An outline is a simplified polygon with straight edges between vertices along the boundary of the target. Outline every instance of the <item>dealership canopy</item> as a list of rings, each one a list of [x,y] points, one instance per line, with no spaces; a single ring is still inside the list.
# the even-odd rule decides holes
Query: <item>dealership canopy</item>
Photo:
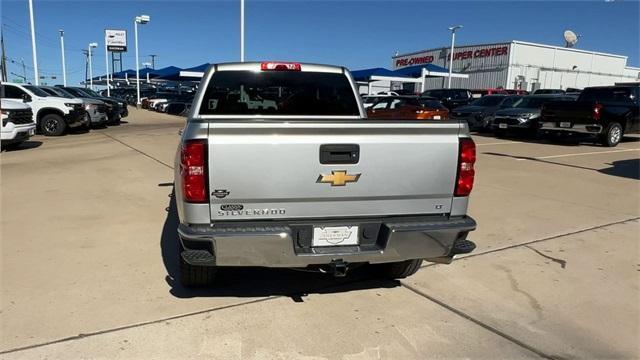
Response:
[[[368,88],[366,93],[371,94],[372,88],[371,84],[374,82],[384,82],[417,83],[421,84],[421,90],[424,91],[424,87],[425,79],[429,77],[449,77],[448,69],[432,64],[425,64],[407,67],[396,70],[390,70],[383,68],[372,68],[352,71],[352,75],[357,82],[362,84],[366,84]],[[450,76],[461,78],[468,78],[467,74],[454,73]]]

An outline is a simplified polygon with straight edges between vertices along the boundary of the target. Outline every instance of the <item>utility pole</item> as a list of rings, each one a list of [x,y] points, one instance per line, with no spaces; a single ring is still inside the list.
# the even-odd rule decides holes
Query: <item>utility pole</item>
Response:
[[[30,23],[31,32],[32,48],[33,59],[34,73],[34,81],[36,86],[39,85],[39,76],[38,71],[37,56],[35,36],[34,16],[33,13],[33,0],[29,0],[28,3],[29,7]]]
[[[25,83],[27,83],[26,68],[26,64],[25,66],[24,60],[25,59],[21,58],[21,62],[23,69],[23,77],[25,81]]]
[[[7,81],[8,79],[6,65],[6,56],[3,37],[3,33],[1,27],[0,29],[0,45],[2,53],[1,56],[0,65],[1,69],[0,74],[0,80],[3,81]]]
[[[152,54],[150,55],[149,55],[151,59],[151,67],[154,71],[155,69],[155,57],[159,56],[158,55]]]

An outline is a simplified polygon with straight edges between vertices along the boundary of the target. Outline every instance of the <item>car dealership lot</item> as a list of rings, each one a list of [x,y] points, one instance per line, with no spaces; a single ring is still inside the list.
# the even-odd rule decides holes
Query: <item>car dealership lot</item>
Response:
[[[426,264],[416,275],[400,282],[372,279],[364,269],[338,280],[323,275],[281,270],[248,269],[223,271],[220,288],[195,291],[184,290],[176,283],[176,213],[172,201],[173,159],[183,118],[133,109],[125,125],[57,138],[34,137],[22,150],[2,152],[2,286],[0,357],[10,359],[99,357],[142,358],[313,358],[541,357],[639,358],[640,268],[638,261],[640,222],[640,142],[631,137],[614,149],[588,145],[556,144],[475,136],[478,147],[477,175],[469,213],[478,220],[478,230],[469,235],[479,246],[474,253],[447,266]]]

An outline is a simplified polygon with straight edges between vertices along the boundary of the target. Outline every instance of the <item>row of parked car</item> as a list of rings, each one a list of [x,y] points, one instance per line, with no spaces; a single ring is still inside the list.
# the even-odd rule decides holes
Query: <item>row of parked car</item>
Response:
[[[64,134],[69,130],[78,128],[87,130],[108,125],[119,125],[122,118],[128,116],[127,104],[121,100],[103,96],[88,88],[58,86],[38,86],[26,84],[8,83],[1,83],[0,88],[2,123],[1,141],[3,146],[22,143],[37,132],[47,136],[59,136]]]
[[[141,107],[143,108],[175,115],[185,115],[189,110],[196,90],[192,87],[183,86],[179,88],[145,88],[141,90]],[[111,95],[125,102],[135,106],[137,99],[136,88],[119,88],[111,90]],[[105,95],[105,90],[102,94]]]
[[[609,147],[617,146],[625,134],[639,133],[640,84],[636,83],[624,85],[591,87],[580,90],[540,89],[530,95],[522,91],[498,89],[491,89],[480,92],[464,89],[440,89],[428,90],[417,96],[399,95],[391,92],[370,96],[363,96],[363,101],[369,118],[380,119],[420,119],[443,120],[447,119],[467,121],[471,130],[482,132],[493,132],[496,136],[505,137],[515,134],[529,136],[546,136],[554,139],[581,138],[589,138]]]

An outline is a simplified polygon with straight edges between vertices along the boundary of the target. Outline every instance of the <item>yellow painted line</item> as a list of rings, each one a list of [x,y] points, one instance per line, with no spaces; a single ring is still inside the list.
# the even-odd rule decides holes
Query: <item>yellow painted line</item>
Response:
[[[579,156],[590,155],[602,154],[617,153],[635,151],[640,151],[640,149],[621,149],[619,150],[601,151],[581,153],[564,154],[558,155],[544,156],[540,157],[536,157],[530,158],[533,159],[549,159],[567,157]],[[524,158],[519,158],[515,160],[519,161],[530,160],[531,159]]]

